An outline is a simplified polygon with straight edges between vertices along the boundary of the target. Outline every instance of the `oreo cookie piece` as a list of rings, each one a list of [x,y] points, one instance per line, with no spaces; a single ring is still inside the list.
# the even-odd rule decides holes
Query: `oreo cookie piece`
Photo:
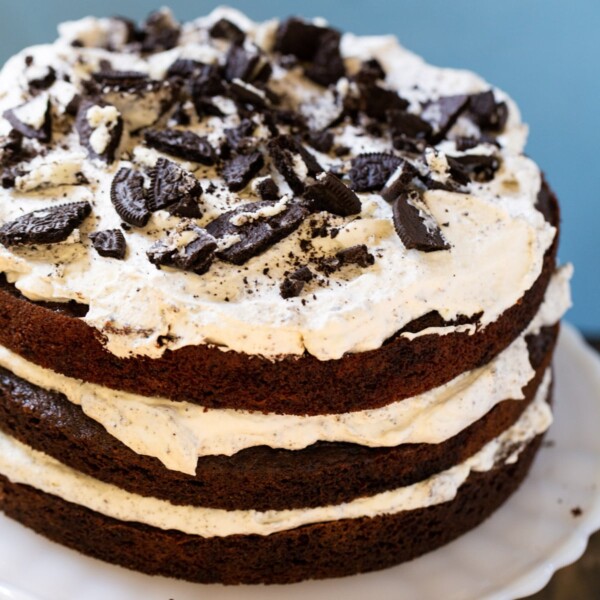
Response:
[[[224,18],[221,18],[213,24],[209,31],[209,35],[214,38],[224,39],[228,40],[237,45],[239,45],[244,42],[246,35],[239,27],[230,21]]]
[[[361,213],[361,202],[357,195],[345,185],[341,180],[331,173],[323,172],[317,176],[317,182],[307,187],[304,196],[313,202],[317,210],[323,210],[341,216],[348,216]]]
[[[191,84],[192,101],[198,98],[209,98],[225,93],[225,86],[223,82],[217,66],[213,65],[197,63],[200,64],[197,74],[194,70],[194,77]]]
[[[480,93],[469,96],[468,113],[469,117],[477,124],[482,131],[488,131],[499,132],[504,129],[508,118],[508,108],[505,102],[496,102],[493,90]]]
[[[429,123],[432,127],[431,140],[434,144],[438,143],[444,139],[448,131],[456,122],[459,117],[469,104],[469,96],[465,95],[456,95],[454,96],[440,97],[439,99],[429,102],[425,105],[421,114],[421,118]]]
[[[403,193],[407,192],[413,185],[413,181],[420,175],[418,170],[412,164],[405,160],[402,161],[402,162],[392,174],[381,191],[381,196],[388,202],[392,202]]]
[[[96,72],[92,74],[92,78],[99,86],[104,87],[106,86],[118,91],[131,90],[137,90],[147,85],[150,79],[147,74],[137,71],[122,71],[109,69]]]
[[[33,211],[3,225],[0,229],[0,243],[6,247],[41,244],[51,244],[65,241],[77,227],[79,227],[90,214],[92,209],[88,202],[76,202],[72,203],[59,205]]]
[[[198,203],[203,191],[201,185],[194,175],[177,164],[161,157],[157,162],[151,174],[151,187],[147,202],[148,209],[153,212],[157,210],[166,209],[172,214],[183,217],[198,218],[202,215]]]
[[[213,262],[217,244],[214,237],[192,222],[183,222],[163,240],[159,240],[148,249],[147,256],[151,263],[160,266],[166,266],[199,274],[205,273]],[[194,238],[189,242],[190,234]]]
[[[167,129],[163,130],[148,130],[145,134],[145,141],[148,146],[170,155],[187,160],[210,166],[215,163],[216,157],[214,150],[206,137],[201,137],[190,131],[184,131],[173,129]]]
[[[342,250],[336,253],[336,257],[340,262],[341,265],[350,264],[355,264],[361,267],[365,268],[374,264],[375,260],[374,256],[369,252],[365,244],[360,244]]]
[[[280,294],[283,299],[287,299],[299,296],[303,289],[305,284],[305,282],[301,280],[296,280],[288,277],[283,280],[280,286]]]
[[[114,258],[120,260],[124,259],[126,254],[126,241],[123,232],[119,229],[114,229],[112,230],[106,230],[92,233],[89,235],[93,246],[100,256]]]
[[[409,105],[408,101],[400,97],[396,91],[386,89],[374,83],[367,85],[360,85],[360,109],[370,117],[379,121],[385,121],[389,111],[404,111]]]
[[[372,59],[362,62],[360,69],[353,78],[357,83],[365,85],[372,85],[379,80],[385,80],[386,74],[380,62],[376,59]]]
[[[259,109],[264,109],[268,107],[269,103],[266,92],[254,86],[239,79],[234,79],[229,86],[229,93],[235,101]]]
[[[100,159],[108,163],[112,163],[121,139],[123,128],[123,120],[118,110],[113,106],[102,101],[83,100],[79,105],[75,125],[81,145],[86,148],[90,157]]]
[[[255,147],[255,141],[251,137],[257,125],[250,119],[243,119],[237,127],[224,129],[225,138],[226,154],[227,154],[233,151],[240,153],[246,153]]]
[[[175,21],[171,13],[168,9],[161,9],[150,14],[146,20],[141,31],[142,41],[142,51],[150,53],[158,52],[171,49],[177,45],[179,39],[181,28],[179,24]]]
[[[402,138],[414,140],[430,140],[433,134],[433,128],[430,123],[426,121],[416,114],[410,113],[404,110],[392,110],[387,112],[387,120],[391,130],[392,138]]]
[[[171,64],[167,70],[166,75],[167,78],[177,77],[183,79],[194,78],[192,77],[198,76],[207,65],[198,61],[191,59],[178,58]]]
[[[46,66],[45,69],[46,69],[45,73],[38,73],[35,77],[28,79],[28,84],[30,91],[37,92],[48,89],[49,87],[53,85],[56,80],[56,73],[55,69],[51,66]]]
[[[303,61],[308,61],[312,60],[318,49],[323,28],[317,26],[306,22],[296,17],[292,17],[280,23],[276,35],[275,50],[284,55],[292,55]]]
[[[305,282],[305,283],[309,282],[313,279],[314,275],[308,266],[303,266],[290,274],[288,279]]]
[[[111,186],[111,200],[117,213],[124,222],[138,227],[142,227],[146,225],[150,216],[150,211],[148,210],[144,187],[144,179],[141,173],[128,168],[121,167],[113,179]]]
[[[230,236],[239,236],[239,240],[217,252],[217,256],[223,260],[241,266],[251,258],[258,255],[296,230],[310,212],[306,204],[301,202],[288,202],[281,210],[277,210],[277,202],[267,201],[261,201],[244,205],[221,215],[206,226],[207,231],[217,239],[221,239]]]
[[[500,166],[500,161],[498,157],[491,155],[479,155],[470,154],[461,156],[447,156],[447,160],[452,173],[456,180],[456,173],[460,172],[468,179],[480,182],[487,182],[492,180]]]
[[[319,44],[310,64],[305,67],[304,73],[308,78],[317,83],[326,87],[337,82],[342,77],[345,75],[345,66],[341,55],[340,48],[341,35],[338,31],[331,29],[324,29],[320,37]]]
[[[285,55],[292,55],[303,61],[310,63],[306,66],[304,71],[306,76],[317,83],[326,86],[336,82],[345,75],[345,69],[339,46],[340,46],[341,34],[337,30],[326,27],[320,27],[297,18],[290,18],[279,25],[276,38],[275,50]]]
[[[334,136],[332,132],[325,130],[320,131],[311,131],[307,133],[306,140],[311,146],[320,152],[325,153],[329,153],[333,146],[334,140]]]
[[[4,111],[3,116],[12,126],[13,128],[27,138],[36,139],[41,142],[46,143],[51,141],[52,135],[52,114],[50,98],[46,92],[35,97],[31,100],[14,108],[10,109]]]
[[[264,159],[262,155],[258,150],[249,154],[239,154],[228,160],[223,164],[222,175],[228,187],[232,192],[236,192],[244,188],[260,171],[264,165]]]
[[[280,195],[280,191],[277,185],[274,180],[270,177],[265,177],[256,184],[256,190],[262,200],[275,200],[279,199]]]
[[[252,76],[259,64],[260,57],[258,53],[251,53],[241,46],[236,45],[232,45],[227,53],[224,70],[224,76],[227,81],[232,81],[236,79],[240,79],[249,82],[253,80]]]
[[[308,175],[314,177],[323,170],[314,156],[295,138],[289,135],[282,135],[270,140],[267,147],[274,164],[277,169],[285,179],[292,190],[297,194],[303,194],[305,187],[305,181]]]
[[[392,203],[393,215],[393,220],[396,231],[402,242],[407,249],[414,249],[425,252],[448,250],[450,246],[444,237],[438,225],[429,211],[420,193],[414,189],[401,195]]]
[[[380,191],[384,186],[396,169],[403,163],[402,159],[392,154],[384,153],[369,153],[365,154],[361,154],[351,160],[351,168],[348,174],[351,181],[351,189],[358,192],[363,192]]]

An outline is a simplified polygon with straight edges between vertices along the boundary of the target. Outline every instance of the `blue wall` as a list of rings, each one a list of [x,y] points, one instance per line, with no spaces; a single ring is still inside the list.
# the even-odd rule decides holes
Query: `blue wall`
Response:
[[[295,14],[323,16],[339,28],[364,34],[391,33],[397,34],[403,44],[435,64],[473,69],[511,94],[521,106],[524,119],[532,126],[528,152],[543,168],[562,201],[563,215],[562,259],[575,263],[576,273],[573,285],[575,305],[568,318],[587,333],[600,335],[600,232],[600,63],[600,0],[508,0],[476,2],[469,0],[230,0],[230,4],[258,19]],[[162,3],[171,5],[179,19],[189,19],[209,11],[220,2],[116,0],[26,0],[0,3],[0,57],[2,61],[25,45],[54,39],[57,22],[90,14],[104,15],[119,14],[140,18]]]

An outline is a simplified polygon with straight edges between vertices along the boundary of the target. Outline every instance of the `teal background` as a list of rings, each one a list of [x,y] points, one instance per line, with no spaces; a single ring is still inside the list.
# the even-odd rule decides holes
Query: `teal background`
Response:
[[[576,271],[573,287],[575,305],[567,318],[586,333],[600,336],[600,138],[600,0],[250,0],[230,0],[230,5],[239,8],[256,20],[288,15],[323,16],[339,28],[362,34],[395,33],[406,47],[422,55],[430,62],[440,65],[472,69],[511,94],[518,103],[531,129],[528,152],[546,172],[562,203],[563,218],[561,258],[575,263]],[[103,15],[120,14],[140,19],[149,11],[161,5],[161,1],[127,0],[0,0],[0,57],[2,61],[26,45],[54,40],[56,23],[90,14]],[[221,3],[212,1],[164,0],[183,21],[207,12]]]

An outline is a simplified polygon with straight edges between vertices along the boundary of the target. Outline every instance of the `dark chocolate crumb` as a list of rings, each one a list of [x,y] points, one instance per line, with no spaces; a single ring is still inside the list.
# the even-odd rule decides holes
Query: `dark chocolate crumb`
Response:
[[[375,260],[373,255],[369,253],[366,245],[362,244],[360,245],[356,245],[337,252],[336,255],[342,265],[347,264],[356,264],[364,268],[374,264]]]
[[[287,299],[299,296],[303,289],[305,284],[305,282],[301,280],[297,280],[289,278],[285,278],[280,287],[280,294],[283,299]]]

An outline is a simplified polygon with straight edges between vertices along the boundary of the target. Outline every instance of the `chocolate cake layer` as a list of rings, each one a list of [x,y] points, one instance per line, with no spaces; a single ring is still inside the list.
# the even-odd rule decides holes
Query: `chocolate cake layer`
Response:
[[[197,582],[250,583],[287,583],[308,579],[317,579],[377,570],[407,561],[445,544],[481,523],[515,491],[527,473],[543,436],[537,436],[522,452],[518,461],[486,472],[472,473],[452,501],[420,509],[372,518],[351,519],[310,525],[266,536],[245,535],[205,538],[171,530],[167,531],[132,522],[121,522],[23,485],[13,484],[0,475],[0,508],[10,517],[53,540],[91,556],[145,573],[175,577]]]
[[[291,451],[273,449],[263,446],[247,449],[230,456],[207,456],[199,458],[195,477],[167,469],[155,458],[137,454],[109,435],[103,427],[85,415],[81,409],[59,394],[41,389],[0,368],[0,429],[20,441],[55,458],[74,469],[137,494],[165,499],[175,504],[234,509],[278,510],[336,504],[418,482],[467,459],[516,421],[533,398],[550,363],[558,331],[556,325],[528,338],[530,360],[537,374],[524,389],[525,399],[517,401],[507,400],[497,405],[485,416],[457,435],[440,444],[403,444],[397,447],[373,448],[352,444],[320,442],[303,450]]]
[[[0,343],[28,360],[62,374],[116,389],[121,389],[144,395],[194,402],[206,407],[243,409],[291,414],[326,414],[374,408],[421,393],[446,382],[463,372],[485,364],[512,342],[532,319],[541,303],[554,268],[558,236],[544,258],[543,272],[525,295],[496,321],[472,334],[458,331],[442,335],[424,335],[411,340],[397,334],[377,350],[345,355],[339,360],[321,361],[307,354],[299,358],[289,356],[276,361],[202,345],[167,351],[159,360],[142,357],[122,359],[108,352],[103,346],[97,331],[79,319],[35,304],[12,292],[6,284],[0,290]],[[545,186],[540,195],[552,223],[558,227],[558,208],[555,196]],[[429,314],[404,330],[416,331],[444,324],[439,315]]]

